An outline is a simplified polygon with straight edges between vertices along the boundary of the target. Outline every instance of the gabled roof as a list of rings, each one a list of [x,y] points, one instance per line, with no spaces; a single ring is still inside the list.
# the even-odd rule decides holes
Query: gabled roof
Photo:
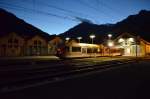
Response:
[[[133,37],[131,38],[136,38],[137,36],[132,33],[128,33],[127,32],[123,33],[119,35],[115,38],[114,37],[114,41],[120,38],[128,38]]]
[[[36,36],[39,36],[47,41],[49,41],[55,38],[56,37],[58,36],[54,35],[50,35],[46,36],[47,35],[42,35],[39,33],[40,34],[28,35],[25,33],[20,33],[14,32],[10,32],[8,33],[6,33],[0,36],[0,37],[4,37],[10,34],[11,33],[14,33],[19,36],[26,40],[30,39]]]

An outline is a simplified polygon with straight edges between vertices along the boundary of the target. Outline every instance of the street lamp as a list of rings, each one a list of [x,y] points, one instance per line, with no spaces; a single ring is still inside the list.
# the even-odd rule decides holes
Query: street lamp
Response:
[[[93,34],[89,36],[92,40],[92,45],[93,43],[93,39],[95,38],[95,34],[94,36]],[[93,54],[93,50],[94,50],[92,46],[92,52]]]
[[[77,37],[77,38],[79,41],[80,44],[80,39],[81,41],[82,37]]]
[[[120,43],[124,42],[125,40],[122,38],[121,38],[117,41]]]
[[[93,45],[93,40],[95,37],[95,35],[90,35],[90,38],[92,39],[92,43]]]
[[[111,40],[109,43],[108,41],[108,46],[111,47],[115,46],[114,45],[114,44]]]
[[[112,41],[108,41],[109,53],[109,57],[111,53],[111,47],[115,46],[114,45],[114,42]]]
[[[107,35],[108,37],[108,43],[109,51],[109,55],[110,57],[111,47],[115,45],[114,44],[111,40],[112,36],[112,34],[109,34]]]
[[[111,39],[112,35],[113,34],[108,34],[108,38]]]
[[[71,38],[68,37],[66,37],[65,40],[67,41]]]

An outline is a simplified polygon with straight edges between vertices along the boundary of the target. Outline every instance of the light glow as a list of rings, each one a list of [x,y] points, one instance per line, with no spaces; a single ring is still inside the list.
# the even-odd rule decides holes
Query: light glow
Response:
[[[112,34],[108,34],[108,37],[111,38],[112,36]]]
[[[98,45],[94,44],[81,43],[75,43],[71,46],[77,46],[88,47],[86,46],[91,47],[100,47]]]
[[[118,41],[119,43],[124,42],[124,39],[122,38],[121,37]]]
[[[95,35],[90,35],[91,40],[92,39],[95,38]]]
[[[83,38],[81,37],[77,37],[78,40],[81,40]]]
[[[70,38],[68,37],[64,38],[68,41]]]
[[[134,38],[129,38],[128,41],[130,42],[134,42]]]
[[[112,42],[108,42],[108,46],[110,47],[114,46],[114,43]]]

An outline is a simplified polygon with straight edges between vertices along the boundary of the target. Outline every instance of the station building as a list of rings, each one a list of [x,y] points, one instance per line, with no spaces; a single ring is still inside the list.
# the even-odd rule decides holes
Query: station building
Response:
[[[12,32],[2,36],[0,38],[0,55],[1,57],[18,56],[41,56],[56,55],[57,51],[57,49],[65,44],[64,40],[57,36],[51,36],[48,38],[43,37],[43,36],[38,34],[30,36],[28,36],[13,32]],[[114,56],[118,55],[123,56],[146,56],[150,55],[150,42],[146,40],[142,37],[138,35],[136,35],[132,33],[122,33],[119,35],[113,35],[113,38],[109,39],[108,39],[104,42],[100,44],[96,44],[99,46],[99,52],[101,56]]]
[[[0,56],[2,57],[19,56],[42,56],[51,55],[56,53],[57,52],[52,50],[52,49],[56,50],[56,48],[58,45],[58,44],[61,40],[61,38],[59,38],[56,36],[50,36],[49,39],[45,38],[42,36],[37,34],[37,35],[28,36],[13,32],[12,32],[2,36],[0,38]],[[49,43],[50,42],[52,43]]]
[[[150,42],[149,42],[145,40],[141,37],[140,36],[129,33],[123,33],[113,39],[108,40],[108,44],[111,43],[112,43],[112,46],[110,46],[108,45],[104,47],[109,48],[111,52],[109,52],[113,55],[115,52],[112,51],[117,49],[118,52],[119,50],[120,55],[123,56],[145,56],[150,55]]]

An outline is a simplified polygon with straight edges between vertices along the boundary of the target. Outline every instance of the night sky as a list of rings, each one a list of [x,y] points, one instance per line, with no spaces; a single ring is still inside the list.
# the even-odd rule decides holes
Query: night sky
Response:
[[[150,10],[150,0],[0,0],[0,8],[3,8],[13,13],[18,17],[33,25],[46,32],[50,34],[59,34],[64,32],[70,28],[80,23],[81,21],[79,20],[84,20],[86,19],[91,21],[94,23],[98,24],[115,23],[124,19],[128,16],[133,14],[137,14],[139,11],[143,9]]]

